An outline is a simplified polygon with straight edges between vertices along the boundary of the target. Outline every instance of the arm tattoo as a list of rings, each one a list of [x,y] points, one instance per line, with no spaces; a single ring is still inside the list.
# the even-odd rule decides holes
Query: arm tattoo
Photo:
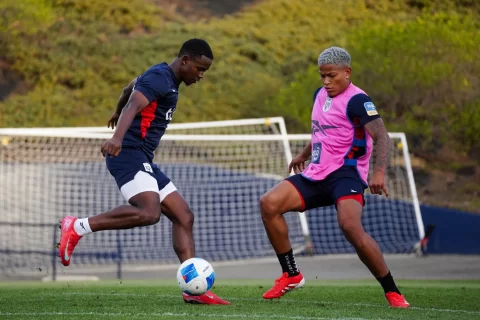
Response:
[[[386,130],[382,119],[379,118],[366,124],[365,127],[368,132],[376,143],[376,157],[374,171],[380,170],[385,172],[388,165],[389,160],[390,146],[390,138]]]

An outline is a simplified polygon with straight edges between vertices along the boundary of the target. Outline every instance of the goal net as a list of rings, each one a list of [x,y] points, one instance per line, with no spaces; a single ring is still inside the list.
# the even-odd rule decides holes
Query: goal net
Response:
[[[415,245],[424,235],[424,228],[411,165],[405,133],[389,133],[392,142],[389,165],[386,176],[389,198],[377,195],[371,195],[368,188],[365,195],[366,204],[362,215],[362,222],[366,230],[378,243],[384,253],[411,253]],[[338,226],[335,208],[330,207],[309,210],[306,214],[315,253],[320,254],[349,253],[355,252],[353,248],[346,240]],[[310,140],[312,135],[306,134],[304,135],[289,135],[289,139],[293,156],[299,154]],[[369,178],[372,177],[375,160],[375,147],[371,157]]]
[[[173,182],[195,213],[194,236],[196,243],[196,255],[212,261],[259,258],[275,255],[264,230],[257,202],[262,194],[287,176],[287,168],[291,155],[283,118],[269,118],[170,125],[153,159]],[[103,128],[32,128],[28,129],[0,129],[0,268],[6,273],[33,272],[41,277],[46,274],[55,260],[56,251],[54,245],[61,235],[56,225],[61,216],[87,217],[107,211],[125,202],[107,169],[100,151],[101,143],[112,136],[112,130]],[[82,238],[71,261],[73,266],[121,264],[178,264],[171,242],[171,222],[163,215],[158,225],[127,230],[99,232]],[[308,230],[305,215],[291,212],[286,215],[292,243],[296,251],[303,251]]]
[[[258,202],[263,193],[288,176],[287,165],[308,143],[311,135],[288,135],[282,118],[268,118],[177,124],[170,125],[153,159],[172,180],[195,213],[194,233],[197,255],[212,261],[260,258],[274,255],[261,220]],[[7,275],[29,274],[39,278],[49,274],[52,265],[59,265],[54,246],[60,237],[56,222],[64,215],[87,217],[109,210],[125,202],[107,169],[99,146],[112,135],[112,129],[92,127],[78,128],[32,128],[0,129],[0,270]],[[390,198],[367,194],[363,222],[366,229],[378,242],[384,251],[390,253],[410,252],[417,241],[423,237],[423,225],[404,133],[391,133],[393,151],[387,177]],[[153,226],[125,230],[100,232],[83,238],[74,254],[71,268],[118,264],[178,264],[171,242],[171,223],[163,215],[160,223]],[[349,253],[354,251],[338,227],[334,208],[330,207],[301,213],[286,213],[291,241],[296,252],[306,252],[312,246],[316,254]]]

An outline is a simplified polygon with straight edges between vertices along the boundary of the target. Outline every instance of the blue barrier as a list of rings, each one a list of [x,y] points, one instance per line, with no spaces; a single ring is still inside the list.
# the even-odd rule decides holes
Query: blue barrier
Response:
[[[24,268],[34,265],[44,268],[44,257],[52,256],[52,264],[58,263],[52,243],[59,239],[55,223],[60,216],[71,213],[82,217],[108,210],[125,202],[103,162],[77,163],[77,170],[72,170],[69,164],[35,164],[35,170],[28,169],[36,175],[29,190],[34,196],[36,189],[48,191],[48,198],[39,197],[34,208],[27,207],[33,202],[22,203],[15,200],[16,191],[5,188],[0,195],[0,204],[4,206],[4,219],[9,215],[11,221],[20,214],[25,214],[23,222],[10,222],[0,223],[0,234],[4,236],[0,250],[0,268]],[[196,214],[194,232],[197,254],[210,260],[224,260],[271,256],[273,252],[263,227],[258,206],[258,198],[279,181],[273,178],[205,165],[181,164],[162,164],[162,168],[172,179]],[[160,223],[154,226],[129,230],[102,232],[84,239],[75,254],[75,264],[118,264],[120,275],[123,263],[178,262],[171,244],[171,223],[163,217]],[[402,201],[367,195],[366,200],[367,204],[362,218],[365,228],[377,241],[384,253],[408,253],[418,240],[418,229],[412,204]],[[424,225],[437,225],[428,244],[428,253],[480,253],[480,223],[479,216],[463,213],[452,215],[452,210],[422,206]],[[338,226],[335,210],[331,207],[307,211],[307,216],[315,254],[354,253],[353,248],[345,239]],[[303,241],[299,221],[295,214],[289,212],[287,216],[292,244],[302,245]],[[22,166],[16,165],[14,169],[22,171]],[[32,225],[27,228],[21,227],[27,222]],[[56,184],[52,177],[63,182]]]
[[[362,223],[365,229],[377,242],[384,253],[412,253],[415,244],[419,239],[418,227],[413,205],[411,203],[398,200],[389,199],[383,196],[373,195],[366,194],[365,199],[366,203],[362,215]],[[316,254],[332,254],[355,253],[353,246],[346,240],[338,225],[337,218],[337,214],[334,206],[329,206],[310,210],[306,213],[314,250]]]
[[[423,221],[426,229],[430,226],[434,226],[434,229],[428,240],[426,251],[427,254],[480,254],[480,215],[449,209],[422,205],[421,209]]]

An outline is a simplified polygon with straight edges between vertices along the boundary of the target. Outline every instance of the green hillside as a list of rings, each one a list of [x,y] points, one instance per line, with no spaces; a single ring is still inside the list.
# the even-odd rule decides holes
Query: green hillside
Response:
[[[312,93],[320,84],[316,67],[316,57],[327,45],[345,46],[353,56],[353,81],[369,93],[381,111],[390,131],[407,132],[412,151],[416,157],[419,189],[430,188],[421,195],[423,201],[434,204],[480,211],[479,186],[480,133],[480,60],[476,57],[480,51],[480,2],[473,0],[343,0],[264,0],[231,16],[192,22],[191,16],[178,14],[159,0],[119,0],[110,2],[99,0],[3,0],[0,6],[4,18],[0,25],[0,70],[1,78],[0,127],[104,125],[112,112],[121,89],[130,80],[153,64],[173,59],[183,41],[192,37],[203,37],[211,43],[216,58],[213,66],[200,85],[189,88],[183,87],[175,122],[198,121],[284,115],[290,132],[308,132]],[[444,190],[431,189],[433,182],[450,172],[454,181]]]

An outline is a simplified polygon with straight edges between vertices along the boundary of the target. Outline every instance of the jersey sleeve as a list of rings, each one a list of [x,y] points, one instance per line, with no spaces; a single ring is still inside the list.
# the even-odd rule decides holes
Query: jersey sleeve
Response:
[[[377,111],[375,106],[370,98],[365,94],[357,94],[351,98],[348,104],[347,109],[347,115],[352,123],[358,123],[362,126],[364,126],[368,123],[380,117]]]
[[[165,75],[161,73],[157,72],[148,71],[140,76],[137,81],[135,85],[134,90],[141,92],[148,100],[150,104],[152,101],[157,100],[165,95],[168,91],[169,86]]]

